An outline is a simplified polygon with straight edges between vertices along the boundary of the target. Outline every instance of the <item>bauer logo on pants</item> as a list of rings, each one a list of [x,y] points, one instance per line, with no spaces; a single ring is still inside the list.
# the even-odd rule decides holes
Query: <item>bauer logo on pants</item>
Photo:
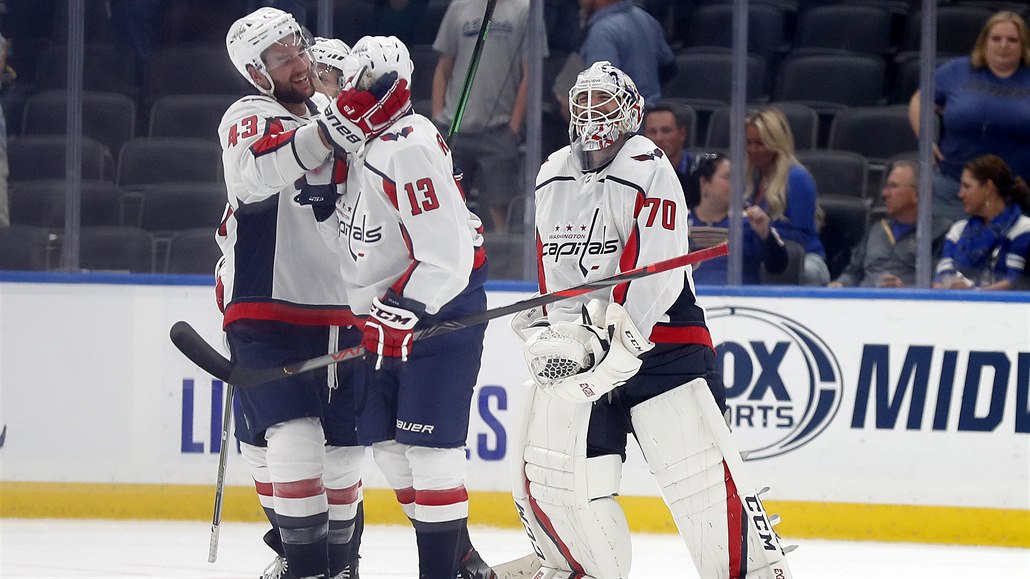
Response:
[[[842,374],[839,362],[822,338],[797,321],[763,309],[730,306],[708,310],[708,318],[715,336],[733,336],[730,340],[716,344],[719,364],[726,388],[727,405],[731,413],[730,426],[749,460],[773,457],[801,447],[823,432],[840,408],[843,396]]]

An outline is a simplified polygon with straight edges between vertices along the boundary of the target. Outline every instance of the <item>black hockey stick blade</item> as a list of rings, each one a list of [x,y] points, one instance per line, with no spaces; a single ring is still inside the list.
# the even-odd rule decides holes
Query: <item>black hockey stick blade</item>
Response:
[[[362,356],[366,352],[361,344],[337,352],[283,367],[256,369],[239,367],[228,360],[206,343],[188,323],[180,321],[173,325],[171,333],[172,341],[185,356],[210,374],[237,387],[247,387],[306,372]],[[598,280],[531,298],[454,320],[443,322],[416,332],[414,338],[416,340],[466,328],[514,313],[621,284],[626,282],[726,255],[728,251],[727,243],[718,245],[658,262]]]

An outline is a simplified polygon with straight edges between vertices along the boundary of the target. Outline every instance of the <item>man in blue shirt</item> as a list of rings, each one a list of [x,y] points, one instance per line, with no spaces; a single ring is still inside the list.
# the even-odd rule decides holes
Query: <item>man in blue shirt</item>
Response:
[[[657,20],[630,0],[580,0],[580,5],[586,24],[586,34],[579,52],[584,64],[588,67],[594,62],[606,60],[623,71],[633,79],[646,105],[655,105],[662,98],[661,85],[675,74],[676,66],[673,54],[665,39],[662,27]]]

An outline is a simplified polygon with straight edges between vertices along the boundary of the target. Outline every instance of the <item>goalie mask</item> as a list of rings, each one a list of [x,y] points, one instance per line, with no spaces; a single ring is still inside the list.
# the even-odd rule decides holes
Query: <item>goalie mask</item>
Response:
[[[230,28],[226,38],[226,44],[230,59],[241,75],[263,94],[274,97],[276,88],[270,72],[281,66],[291,63],[296,58],[305,58],[310,62],[309,50],[311,43],[310,34],[288,13],[272,7],[263,7],[236,21]],[[269,84],[268,88],[260,86],[248,71],[248,67],[253,67]],[[279,45],[284,49],[269,55],[269,49],[275,45]]]
[[[577,80],[569,94],[570,118],[569,135],[573,156],[582,171],[589,171],[602,167],[614,158],[626,140],[639,129],[643,114],[644,101],[630,77],[607,61],[599,61],[578,75]]]
[[[343,88],[344,80],[355,71],[348,71],[345,67],[345,61],[351,50],[349,46],[341,40],[316,37],[311,50],[317,75],[327,89],[334,93],[330,96],[334,96]]]

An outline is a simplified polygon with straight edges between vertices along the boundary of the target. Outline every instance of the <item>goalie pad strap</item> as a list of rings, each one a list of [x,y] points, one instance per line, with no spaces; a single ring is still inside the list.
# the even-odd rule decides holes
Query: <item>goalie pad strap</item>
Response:
[[[631,420],[646,461],[658,481],[663,496],[701,576],[723,579],[792,579],[779,542],[755,488],[749,481],[742,461],[705,380],[700,378],[631,408]]]

